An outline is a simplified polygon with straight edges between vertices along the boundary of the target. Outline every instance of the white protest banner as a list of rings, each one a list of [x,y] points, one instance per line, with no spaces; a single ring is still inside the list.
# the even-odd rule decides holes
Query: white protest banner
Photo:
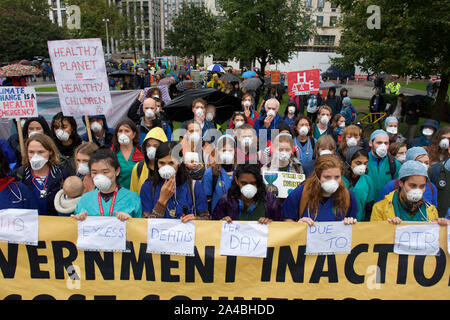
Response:
[[[220,246],[220,254],[227,256],[241,256],[265,258],[267,254],[268,230],[268,226],[263,224],[249,222],[251,223],[234,222],[230,223],[223,221],[222,228]]]
[[[395,239],[394,252],[398,254],[411,255],[437,255],[439,251],[439,225],[435,224],[431,224],[427,225],[412,225],[397,227],[395,233]]]
[[[352,233],[352,225],[346,225],[341,221],[336,222],[315,222],[313,226],[308,226],[307,231],[306,254],[327,254],[346,253],[350,253],[351,249]]]
[[[110,115],[112,112],[112,104],[101,39],[78,39],[76,40],[70,40],[48,41],[48,47],[62,110],[64,115],[69,116]]]
[[[77,245],[78,249],[88,251],[126,251],[126,222],[121,221],[115,217],[88,217],[83,221],[78,221],[78,232]]]
[[[184,223],[179,220],[169,219],[148,219],[147,248],[147,253],[171,254],[189,256],[194,256],[195,232],[195,225],[193,221]]]
[[[37,99],[34,87],[0,87],[0,118],[4,118],[8,119],[15,118],[23,118],[38,117]]]
[[[298,186],[305,180],[305,175],[301,174],[278,171],[263,171],[262,174],[264,178],[264,183],[266,184],[267,190],[273,193],[279,198],[285,198]]]
[[[6,241],[12,243],[16,243],[38,246],[38,210],[20,209],[5,209],[0,211],[0,241]]]

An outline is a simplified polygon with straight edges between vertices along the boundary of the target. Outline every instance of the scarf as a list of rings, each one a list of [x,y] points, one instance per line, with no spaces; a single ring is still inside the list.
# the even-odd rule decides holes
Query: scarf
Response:
[[[4,176],[6,177],[0,178],[0,192],[4,190],[9,184],[15,180],[13,177],[9,177],[8,175]]]

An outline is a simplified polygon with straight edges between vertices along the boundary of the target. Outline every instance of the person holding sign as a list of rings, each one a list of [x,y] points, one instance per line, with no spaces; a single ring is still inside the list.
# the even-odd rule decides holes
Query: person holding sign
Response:
[[[386,195],[384,199],[374,205],[371,217],[371,221],[387,221],[394,224],[399,224],[403,221],[435,221],[442,225],[446,225],[447,221],[443,218],[439,218],[437,208],[423,199],[423,195],[426,188],[428,178],[428,174],[423,164],[417,161],[411,160],[404,163],[401,167],[399,173],[399,188]]]
[[[190,178],[185,165],[181,160],[181,147],[178,142],[171,141],[162,143],[157,149],[155,155],[156,171],[151,178],[144,183],[141,189],[141,199],[143,211],[143,216],[149,218],[169,218],[181,219],[182,223],[197,219],[206,220],[210,219],[208,207],[207,199],[200,181],[195,181]]]
[[[95,144],[100,147],[105,146],[109,148],[112,144],[112,142],[114,135],[114,130],[108,127],[105,115],[97,115],[93,116],[87,116],[90,124],[90,128],[92,133],[92,139]],[[88,142],[89,140],[89,136],[87,132],[81,136],[83,141]],[[85,117],[82,117],[82,121],[86,127]]]
[[[56,194],[62,187],[63,182],[69,175],[65,169],[59,165],[58,151],[56,146],[51,138],[43,134],[38,133],[28,138],[25,145],[27,158],[23,159],[23,166],[16,170],[14,175],[17,180],[24,183],[32,192],[38,200],[38,209],[39,215],[49,215],[56,216],[57,212],[54,206],[54,199]]]
[[[270,150],[268,159],[269,161],[263,166],[262,171],[279,171],[296,173],[303,174],[303,168],[299,161],[293,154],[294,147],[293,144],[292,135],[288,133],[282,132],[275,139],[273,145],[268,149]]]
[[[267,191],[262,177],[260,168],[254,164],[241,164],[237,166],[233,181],[227,193],[220,198],[213,212],[213,219],[226,221],[230,223],[234,220],[245,221],[258,221],[259,223],[266,224],[272,221],[281,221],[281,207],[276,197],[272,193]]]
[[[13,208],[20,209],[38,209],[38,205],[37,200],[35,196],[26,185],[20,182],[16,182],[14,177],[9,176],[9,169],[8,160],[0,148],[0,210]]]
[[[357,221],[368,221],[371,213],[371,205],[375,201],[374,196],[373,181],[367,174],[367,165],[369,157],[367,151],[361,147],[356,146],[348,148],[346,154],[346,161],[345,163],[347,167],[346,173],[343,179],[347,187],[354,193],[358,206]]]
[[[337,155],[323,155],[316,160],[314,174],[309,177],[304,184],[292,191],[282,205],[284,221],[293,221],[304,222],[311,226],[316,222],[329,221],[342,221],[346,224],[353,224],[357,222],[357,218],[358,206],[353,192],[347,189],[342,178],[344,171],[344,164]]]
[[[92,156],[89,162],[89,167],[96,189],[85,194],[78,200],[73,217],[78,220],[84,221],[87,216],[114,216],[123,221],[133,218],[141,218],[142,214],[141,202],[138,194],[123,187],[118,184],[118,179],[121,169],[116,155],[113,151],[106,149],[98,149]]]

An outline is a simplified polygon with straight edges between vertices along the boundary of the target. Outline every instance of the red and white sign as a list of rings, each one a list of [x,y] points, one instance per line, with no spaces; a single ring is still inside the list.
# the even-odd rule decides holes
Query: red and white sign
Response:
[[[319,92],[320,88],[320,69],[310,69],[312,70],[307,70],[292,72],[288,72],[288,84],[289,96],[298,95],[306,95]]]
[[[368,74],[355,74],[354,76],[355,80],[367,80],[368,76]]]
[[[31,87],[0,87],[0,118],[25,118],[36,117],[38,116],[37,101],[35,90],[35,88]]]
[[[48,41],[48,47],[51,61],[59,96],[61,108],[65,116],[108,115],[112,114],[112,104],[105,64],[102,44],[101,39],[79,39],[75,40]]]

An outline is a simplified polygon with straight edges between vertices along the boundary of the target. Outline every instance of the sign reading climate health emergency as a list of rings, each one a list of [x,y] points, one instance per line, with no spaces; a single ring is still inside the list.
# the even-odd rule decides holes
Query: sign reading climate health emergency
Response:
[[[67,116],[111,115],[112,111],[112,104],[107,75],[101,39],[80,39],[73,40],[48,41],[48,47],[57,87],[62,111]]]
[[[307,70],[291,72],[288,73],[288,84],[289,96],[298,95],[308,95],[312,93],[317,93],[320,89],[320,69],[310,69],[312,70]]]
[[[300,174],[287,172],[277,171],[263,171],[262,173],[267,189],[279,198],[285,198],[298,186],[305,181],[305,174]]]
[[[188,256],[147,253],[147,219],[132,219],[127,222],[127,252],[103,252],[78,250],[76,245],[77,235],[77,222],[73,219],[45,216],[39,216],[39,241],[37,246],[0,242],[0,299],[88,299],[141,299],[158,300],[181,299],[212,300],[257,299],[389,299],[450,300],[449,280],[450,274],[450,256],[447,251],[447,227],[439,227],[439,255],[433,256],[417,255],[399,255],[394,252],[395,226],[386,222],[359,222],[352,226],[351,252],[347,254],[306,255],[307,224],[294,222],[271,222],[268,226],[268,238],[265,258],[220,255],[223,221],[194,221],[196,229],[194,256]]]
[[[35,90],[33,87],[0,87],[0,118],[25,118],[36,117],[38,116],[37,101]]]

